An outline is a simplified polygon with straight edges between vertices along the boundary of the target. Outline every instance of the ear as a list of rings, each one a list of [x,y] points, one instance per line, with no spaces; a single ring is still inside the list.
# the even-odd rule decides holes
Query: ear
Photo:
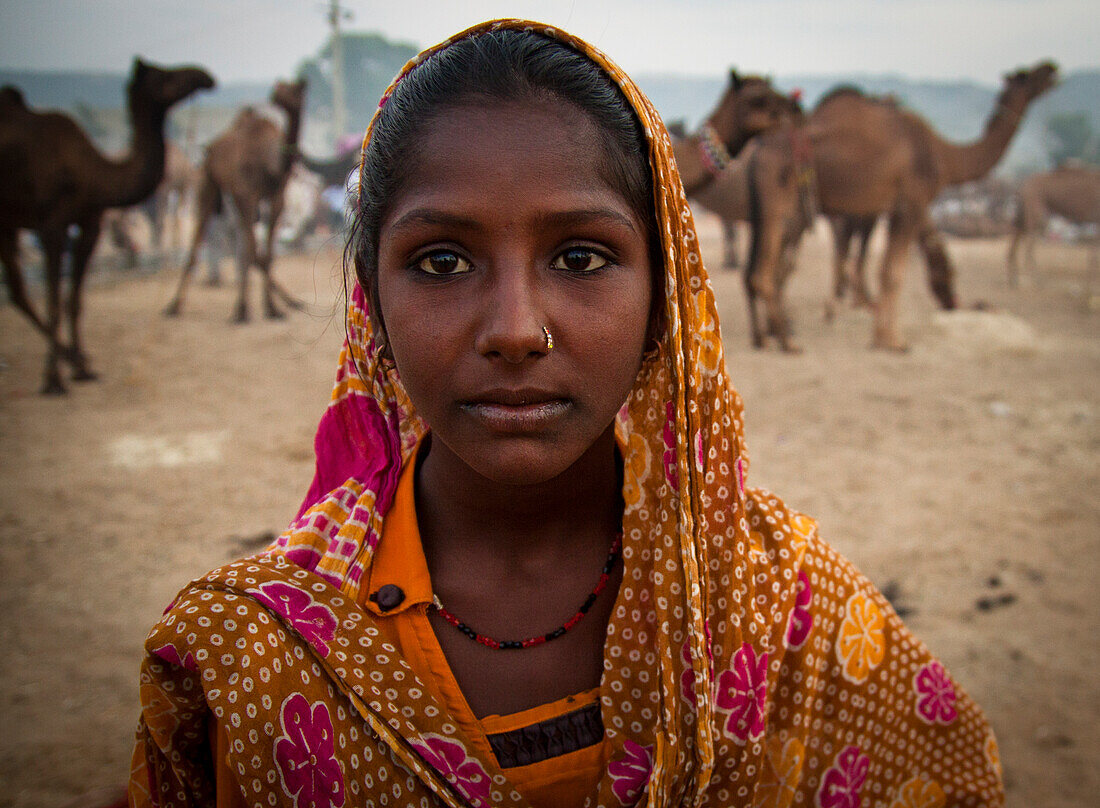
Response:
[[[743,84],[743,81],[737,72],[736,68],[732,68],[730,72],[730,80],[734,90],[740,90]]]
[[[132,66],[132,72],[135,77],[140,76],[148,72],[149,66],[140,56],[135,56]]]

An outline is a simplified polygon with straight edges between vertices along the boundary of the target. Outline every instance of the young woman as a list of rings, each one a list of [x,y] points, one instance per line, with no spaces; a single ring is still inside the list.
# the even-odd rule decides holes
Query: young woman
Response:
[[[665,128],[639,89],[598,51],[559,30],[515,20],[478,26],[417,57],[390,88],[365,140],[357,222],[348,248],[356,271],[335,392],[317,434],[317,475],[298,518],[269,551],[218,570],[186,587],[150,635],[141,676],[142,711],[130,795],[136,805],[285,805],[616,806],[620,805],[889,806],[997,805],[1002,799],[996,743],[978,708],[909,632],[876,589],[818,536],[815,523],[768,493],[746,487],[741,404],[726,375],[714,304]]]

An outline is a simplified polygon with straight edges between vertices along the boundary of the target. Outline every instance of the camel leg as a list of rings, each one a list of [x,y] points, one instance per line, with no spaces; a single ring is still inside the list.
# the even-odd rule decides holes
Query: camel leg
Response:
[[[61,297],[61,273],[64,250],[67,243],[66,227],[62,224],[39,233],[44,253],[47,297],[46,326],[48,349],[43,386],[40,392],[44,395],[62,395],[67,392],[59,372],[59,362],[63,355],[67,352],[60,343]]]
[[[728,269],[736,270],[739,266],[737,247],[737,226],[735,221],[722,219],[723,239],[723,253],[724,257],[723,266]]]
[[[186,290],[197,260],[198,252],[202,244],[206,225],[216,209],[219,201],[219,188],[208,178],[203,181],[199,195],[198,207],[190,250],[175,295],[164,311],[164,316],[178,316],[181,310]]]
[[[82,287],[89,263],[100,233],[100,217],[91,217],[81,224],[80,234],[73,247],[70,286],[67,305],[70,339],[70,355],[73,367],[73,379],[77,381],[95,380],[98,376],[89,369],[87,356],[83,350],[79,327],[79,321],[82,305]]]
[[[802,228],[792,225],[784,232],[779,261],[777,265],[775,284],[776,291],[781,307],[781,314],[783,329],[788,338],[793,337],[793,327],[791,318],[785,306],[785,285],[793,273],[796,267],[796,256],[802,234]],[[797,352],[797,347],[788,343],[790,351]],[[780,336],[772,330],[772,336]]]
[[[0,233],[0,263],[3,267],[4,276],[11,302],[24,313],[41,332],[48,337],[49,333],[46,325],[35,309],[28,296],[19,259],[18,242],[18,229],[2,229]]]
[[[918,229],[912,212],[896,211],[890,215],[886,248],[881,273],[879,295],[874,308],[874,321],[873,348],[900,351],[908,349],[898,333],[897,320],[897,306],[909,251]]]
[[[1035,257],[1035,245],[1038,238],[1038,231],[1029,229],[1024,238],[1024,270],[1033,280],[1035,286],[1042,286],[1042,276],[1037,272]]]
[[[263,276],[265,315],[270,318],[283,317],[283,313],[274,306],[273,295],[277,295],[287,307],[300,311],[306,307],[299,299],[292,295],[274,279],[272,268],[275,243],[277,235],[277,227],[284,205],[284,198],[281,192],[273,198],[270,208],[269,225],[266,236],[265,255],[257,261]]]
[[[831,220],[833,225],[834,239],[833,273],[834,277],[834,299],[839,302],[844,298],[850,285],[851,280],[848,270],[848,261],[851,242],[854,232],[853,220],[848,217],[836,217]]]
[[[1007,279],[1009,288],[1016,289],[1019,285],[1019,250],[1020,244],[1023,238],[1023,232],[1019,227],[1015,227],[1013,231],[1008,254],[1007,262],[1008,274]]]
[[[801,350],[789,340],[777,278],[782,271],[779,265],[782,258],[782,228],[762,216],[754,229],[750,261],[745,274],[745,282],[752,332],[753,347],[764,348],[764,333],[775,335],[782,351],[795,353]],[[766,329],[761,327],[757,310],[757,297],[763,298],[767,321]]]
[[[866,262],[869,243],[877,218],[872,217],[860,223],[857,234],[859,241],[852,274],[853,306],[859,308],[865,308],[872,305],[872,299],[866,281]]]
[[[955,275],[954,268],[947,253],[942,237],[931,221],[925,217],[918,235],[918,245],[924,257],[930,286],[934,295],[943,310],[954,310],[957,306],[955,290]]]
[[[249,322],[248,299],[249,271],[253,263],[258,263],[255,224],[257,217],[257,205],[255,201],[244,197],[234,195],[234,204],[237,214],[237,234],[239,247],[237,252],[238,288],[238,298],[231,321],[241,324]],[[268,316],[276,317],[281,315],[268,313]]]
[[[774,294],[779,299],[781,306],[779,318],[769,317],[767,324],[767,335],[782,340],[786,338],[788,347],[783,350],[798,352],[791,349],[789,340],[793,335],[793,330],[791,318],[782,303],[784,299],[784,291],[785,281],[791,272],[791,268],[788,264],[788,257],[785,247],[776,266],[775,289]]]

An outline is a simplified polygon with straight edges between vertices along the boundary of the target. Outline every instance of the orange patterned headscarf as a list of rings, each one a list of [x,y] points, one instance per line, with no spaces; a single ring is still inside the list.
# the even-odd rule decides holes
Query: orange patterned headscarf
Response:
[[[656,110],[633,82],[600,51],[563,31],[528,21],[502,20],[476,26],[414,58],[392,84],[453,41],[500,28],[536,31],[589,57],[614,80],[637,115],[648,143],[664,275],[664,330],[659,350],[647,356],[615,427],[624,462],[623,578],[608,629],[600,696],[611,761],[591,805],[792,805],[797,793],[822,808],[892,805],[998,804],[1001,792],[995,742],[978,709],[903,625],[880,593],[818,537],[815,523],[765,491],[747,488],[741,401],[727,377],[714,300],[668,134]],[[479,758],[396,656],[384,633],[355,605],[378,546],[398,476],[425,431],[394,367],[379,357],[361,289],[352,295],[333,399],[317,430],[317,475],[298,518],[267,553],[215,572],[186,589],[150,637],[143,677],[143,722],[134,766],[162,796],[188,777],[171,752],[188,715],[208,708],[228,729],[242,778],[259,800],[291,794],[279,757],[282,737],[309,746],[309,727],[317,728],[313,758],[332,759],[319,804],[341,805],[381,778],[401,805],[429,792],[448,805],[523,805],[494,761]],[[224,650],[244,624],[279,633],[276,656],[286,647],[281,673],[269,671],[261,686],[237,651]],[[241,689],[246,678],[267,698],[257,716],[239,706],[256,700]],[[370,738],[369,753],[350,767],[341,749]],[[199,625],[216,603],[225,608]]]

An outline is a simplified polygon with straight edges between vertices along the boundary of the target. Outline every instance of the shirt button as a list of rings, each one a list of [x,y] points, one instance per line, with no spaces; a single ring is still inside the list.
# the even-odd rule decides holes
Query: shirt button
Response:
[[[405,594],[402,589],[395,585],[391,584],[387,584],[382,586],[368,597],[370,600],[376,603],[380,610],[384,612],[392,610],[401,604],[405,598]]]

